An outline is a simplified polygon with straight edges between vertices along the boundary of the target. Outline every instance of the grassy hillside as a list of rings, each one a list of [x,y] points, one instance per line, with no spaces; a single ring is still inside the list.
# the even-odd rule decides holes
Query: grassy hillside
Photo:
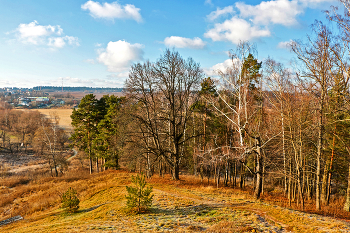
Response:
[[[0,180],[1,191],[0,200],[3,201],[7,194],[16,195],[16,198],[5,205],[1,203],[3,213],[7,211],[12,212],[12,216],[19,214],[23,216],[24,220],[0,227],[0,232],[198,232],[202,231],[213,232],[349,232],[350,228],[347,222],[311,214],[307,214],[292,210],[253,200],[248,194],[229,188],[215,188],[211,186],[201,185],[199,180],[191,176],[182,176],[182,181],[171,181],[169,177],[161,178],[157,177],[147,180],[154,188],[154,197],[153,206],[148,213],[136,215],[130,214],[125,210],[126,185],[130,185],[132,174],[124,171],[107,171],[93,175],[88,175],[81,171],[59,178],[42,178],[28,183],[22,182],[13,185],[5,184],[5,179]],[[70,187],[76,188],[81,201],[78,213],[66,214],[59,206],[59,194]]]

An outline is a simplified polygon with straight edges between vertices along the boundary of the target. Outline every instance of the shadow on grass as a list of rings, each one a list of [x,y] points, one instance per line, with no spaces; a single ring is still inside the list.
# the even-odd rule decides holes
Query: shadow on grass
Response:
[[[104,204],[100,204],[89,208],[77,211],[77,213],[83,213],[90,212],[104,205],[109,204],[107,203],[102,203]]]
[[[181,206],[176,206],[172,208],[166,208],[163,206],[152,206],[151,210],[149,211],[155,214],[168,215],[178,215],[185,214],[187,215],[192,214],[196,214],[197,216],[204,215],[207,213],[212,212],[215,210],[218,210],[226,207],[231,208],[238,207],[242,207],[247,205],[250,204],[245,202],[243,203],[228,204],[224,203],[206,204],[193,205]]]

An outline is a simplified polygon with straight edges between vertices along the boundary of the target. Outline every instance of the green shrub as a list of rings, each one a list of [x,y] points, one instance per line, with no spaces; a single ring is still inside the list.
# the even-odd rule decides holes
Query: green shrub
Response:
[[[68,212],[76,212],[79,208],[79,206],[80,200],[78,199],[76,190],[70,187],[68,190],[61,195],[61,203],[62,203],[61,207],[65,209]]]
[[[128,186],[126,187],[128,194],[126,197],[127,201],[127,206],[129,209],[136,210],[138,214],[139,213],[148,210],[152,203],[153,194],[151,194],[152,192],[152,187],[148,186],[147,188],[146,185],[145,177],[142,173],[140,176],[138,173],[136,177],[132,176],[132,183],[133,183],[135,187],[130,187]]]

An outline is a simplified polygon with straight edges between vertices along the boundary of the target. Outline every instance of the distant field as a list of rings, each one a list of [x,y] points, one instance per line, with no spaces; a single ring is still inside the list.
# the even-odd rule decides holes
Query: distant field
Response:
[[[57,113],[60,118],[60,122],[59,124],[66,129],[70,129],[71,127],[71,120],[70,116],[72,113],[73,109],[34,109],[30,111],[34,111],[36,110],[40,112],[42,114],[48,116],[51,114],[49,113]]]
[[[102,96],[107,95],[114,95],[119,97],[124,96],[124,93],[120,92],[112,92],[110,93],[92,93],[93,94],[94,94],[97,99],[100,99]],[[90,93],[80,92],[70,92],[68,93],[78,99],[82,99],[85,95],[90,94]]]

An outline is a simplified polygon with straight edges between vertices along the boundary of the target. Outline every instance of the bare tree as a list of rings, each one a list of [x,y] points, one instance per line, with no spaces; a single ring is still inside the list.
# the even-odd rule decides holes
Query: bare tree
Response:
[[[248,170],[255,176],[255,190],[254,194],[255,198],[260,198],[262,190],[263,174],[263,149],[271,139],[268,137],[263,139],[261,135],[262,130],[266,127],[265,120],[261,84],[261,76],[260,71],[261,65],[252,54],[254,49],[250,43],[244,42],[237,46],[237,51],[230,54],[231,56],[232,66],[228,67],[225,71],[218,71],[221,76],[221,84],[222,90],[217,91],[218,97],[212,96],[206,100],[216,109],[216,111],[229,121],[236,133],[236,143],[229,148],[236,151],[236,158],[242,162],[251,154],[254,155],[255,167],[255,171],[251,169],[243,163]],[[224,103],[225,109],[218,105],[220,102]]]
[[[48,162],[50,166],[51,174],[53,169],[56,177],[59,175],[58,170],[60,167],[61,171],[67,166],[67,162],[63,154],[64,144],[68,141],[68,137],[64,131],[64,130],[59,127],[59,119],[58,115],[50,114],[50,118],[46,118],[45,116],[41,116],[40,122],[40,126],[35,134],[34,143],[38,153],[45,157]]]
[[[186,127],[191,118],[191,105],[197,97],[198,86],[203,75],[203,73],[198,63],[196,63],[190,58],[187,60],[183,59],[178,52],[167,50],[165,52],[156,63],[147,62],[143,64],[138,63],[132,66],[129,78],[126,82],[127,96],[133,100],[139,106],[139,110],[133,114],[141,126],[140,136],[152,139],[150,143],[144,144],[146,149],[146,153],[152,153],[166,161],[172,169],[172,173],[173,179],[179,180],[179,172],[181,160],[183,156],[183,152],[182,147],[191,137],[186,136]]]
[[[324,150],[325,144],[324,140],[326,117],[325,119],[327,98],[328,97],[327,92],[332,84],[333,76],[336,72],[335,70],[337,67],[334,62],[334,55],[332,52],[333,41],[332,34],[325,25],[320,22],[317,22],[312,26],[315,33],[315,38],[308,36],[308,43],[304,45],[300,43],[292,43],[292,49],[301,61],[304,66],[300,74],[300,80],[304,83],[308,83],[308,85],[305,84],[306,89],[316,97],[317,101],[317,130],[318,134],[317,139],[316,168],[316,209],[320,211],[321,205],[321,172],[322,170],[321,165],[324,154]]]

